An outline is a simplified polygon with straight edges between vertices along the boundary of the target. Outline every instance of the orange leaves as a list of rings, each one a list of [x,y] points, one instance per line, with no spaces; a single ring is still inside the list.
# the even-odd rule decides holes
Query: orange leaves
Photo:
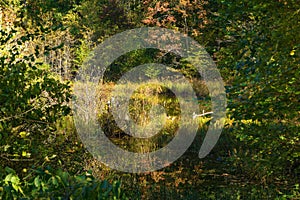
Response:
[[[159,12],[165,13],[165,12],[169,11],[169,7],[168,9],[169,3],[166,2],[161,4],[161,2],[160,1],[156,3],[155,8],[156,11]]]
[[[184,6],[186,6],[191,3],[190,2],[189,0],[180,0],[179,5]]]
[[[161,3],[159,0],[155,5],[154,7],[151,7],[147,4],[150,4],[150,2],[144,2],[145,5],[150,7],[147,7],[146,19],[142,20],[143,23],[147,25],[154,25],[162,27],[165,27],[166,23],[167,24],[173,23],[171,22],[174,21],[174,17],[172,15],[170,19],[167,12],[170,10],[168,2]],[[158,18],[155,16],[159,16],[161,15],[165,16],[163,17]],[[170,22],[167,21],[171,20],[170,21]],[[168,17],[165,17],[166,16]]]
[[[142,20],[142,22],[147,25],[153,25],[166,28],[170,28],[174,29],[179,30],[190,35],[197,36],[201,35],[201,30],[205,25],[209,23],[206,11],[203,6],[209,2],[202,0],[178,0],[172,1],[168,0],[160,1],[152,1],[144,0],[145,19]]]
[[[163,171],[154,171],[156,172],[152,172],[150,175],[153,180],[157,183],[161,181],[161,180],[165,180],[164,174],[166,173]]]
[[[142,23],[146,24],[147,25],[153,24],[153,19],[148,18],[143,20],[142,19]]]
[[[167,21],[172,22],[170,23],[175,22],[176,22],[176,21],[175,17],[170,15],[171,16],[167,16]]]

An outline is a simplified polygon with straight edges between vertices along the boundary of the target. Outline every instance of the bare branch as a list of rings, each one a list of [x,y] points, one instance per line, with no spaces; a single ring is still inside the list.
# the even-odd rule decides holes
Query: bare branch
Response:
[[[195,119],[197,117],[201,117],[206,115],[213,114],[213,112],[212,111],[208,112],[205,113],[203,109],[203,113],[201,114],[196,114],[194,111],[193,115],[193,119]]]

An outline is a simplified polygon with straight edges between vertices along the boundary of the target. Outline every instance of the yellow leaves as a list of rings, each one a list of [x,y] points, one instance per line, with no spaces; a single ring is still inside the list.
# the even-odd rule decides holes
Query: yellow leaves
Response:
[[[240,121],[244,124],[251,124],[252,123],[252,119],[248,120],[242,120]]]
[[[295,50],[294,49],[290,52],[290,56],[294,56],[295,54]]]
[[[267,63],[268,64],[273,63],[275,60],[273,55]]]
[[[248,125],[254,124],[258,125],[262,124],[257,120],[248,119],[244,119],[240,121],[242,122],[241,123]]]
[[[255,15],[254,17],[253,13],[250,13],[250,14],[249,18],[254,21],[255,19]]]
[[[46,156],[45,159],[46,162],[49,162],[50,160],[48,156]]]
[[[25,151],[22,151],[22,156],[25,157],[30,158],[31,155],[32,154]]]
[[[53,155],[50,157],[47,156],[44,158],[46,162],[48,162],[58,156],[54,154],[55,155]]]
[[[18,134],[22,137],[20,138],[25,138],[31,134],[24,131],[23,131]]]
[[[19,134],[22,138],[26,137],[26,132],[22,131],[24,132],[20,132]]]
[[[234,122],[234,119],[227,118],[225,124],[228,124],[230,127],[233,126]]]
[[[200,126],[203,126],[213,118],[211,117],[198,117],[198,119]]]

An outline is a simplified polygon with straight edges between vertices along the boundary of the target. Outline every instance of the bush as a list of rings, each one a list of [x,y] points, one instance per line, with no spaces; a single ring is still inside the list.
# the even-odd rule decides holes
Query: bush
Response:
[[[24,52],[25,44],[34,40],[35,34],[21,34],[14,30],[7,32],[0,30],[0,45],[1,49],[0,54],[0,100],[1,104],[0,115],[0,146],[1,166],[5,165],[14,166],[15,169],[22,169],[25,165],[32,164],[37,160],[42,160],[48,150],[44,148],[44,144],[50,133],[54,132],[55,128],[55,122],[62,116],[68,115],[70,111],[68,104],[70,97],[70,87],[68,83],[64,83],[54,76],[46,66],[36,61],[39,54],[39,48],[36,46],[34,54]]]
[[[72,176],[68,173],[60,170],[55,171],[49,167],[45,170],[40,169],[32,171],[27,177],[20,179],[13,169],[6,167],[5,169],[1,169],[0,194],[1,199],[71,199],[126,199],[121,190],[121,183],[117,181],[110,183],[107,181],[97,181],[89,172],[82,175]]]

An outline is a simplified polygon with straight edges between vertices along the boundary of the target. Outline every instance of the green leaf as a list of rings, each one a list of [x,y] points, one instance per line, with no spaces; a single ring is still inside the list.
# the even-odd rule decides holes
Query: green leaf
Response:
[[[10,183],[11,181],[12,176],[13,178],[13,174],[8,174],[5,178],[4,180],[7,185],[9,181]]]
[[[5,167],[5,171],[10,174],[16,174],[15,170],[11,168],[7,167]],[[8,144],[8,146],[9,146],[9,145]]]
[[[41,184],[40,180],[40,176],[38,175],[34,180],[34,185],[38,188],[40,188]]]

